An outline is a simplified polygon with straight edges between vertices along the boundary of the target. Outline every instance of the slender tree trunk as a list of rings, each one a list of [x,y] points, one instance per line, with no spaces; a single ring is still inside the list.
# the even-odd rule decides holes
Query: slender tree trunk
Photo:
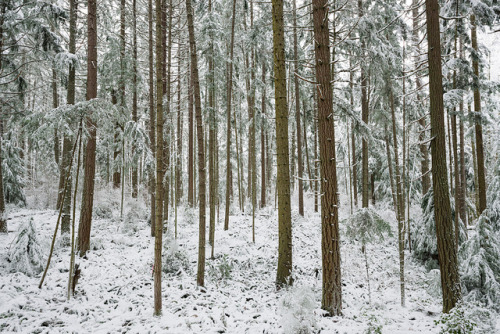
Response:
[[[202,117],[199,80],[198,69],[197,55],[195,39],[193,12],[191,4],[191,0],[186,0],[186,9],[188,25],[190,50],[191,52],[191,67],[193,82],[196,116],[197,132],[198,154],[198,166],[199,182],[198,186],[199,202],[199,241],[198,264],[197,282],[198,286],[204,286],[205,256],[205,190],[206,186],[205,171],[205,159]]]
[[[299,81],[298,76],[294,74],[295,98],[295,113],[297,132],[297,152],[298,174],[298,198],[299,214],[304,217],[303,189],[303,172],[302,149],[301,127],[300,116],[300,104]],[[294,68],[295,74],[299,74],[298,57],[298,48],[297,27],[296,0],[293,0],[293,28],[294,58],[295,60],[294,64]]]
[[[97,126],[90,113],[86,118],[86,125],[88,133],[88,138],[85,151],[84,174],[84,180],[82,200],[82,205],[78,236],[78,249],[82,258],[90,247],[90,237],[93,205],[95,178],[96,132]],[[86,99],[89,101],[97,97],[97,11],[96,0],[88,0],[87,29],[88,36],[87,41],[88,46],[87,51],[87,93]]]
[[[164,8],[164,15],[167,15],[165,22],[165,27],[166,45],[164,59],[165,57],[166,66],[164,63],[165,73],[165,80],[164,93],[166,97],[165,113],[166,119],[165,118],[166,132],[166,138],[164,138],[164,165],[166,177],[164,187],[164,219],[168,221],[169,213],[170,187],[171,179],[169,172],[170,170],[170,150],[172,126],[171,115],[170,111],[171,105],[171,67],[172,35],[172,0],[165,0]],[[167,6],[168,8],[168,14],[167,11]]]
[[[132,46],[133,69],[132,70],[133,74],[132,81],[132,91],[133,95],[132,100],[132,121],[137,124],[138,119],[137,112],[137,50],[137,21],[136,4],[136,0],[132,0],[132,33],[133,37]],[[135,154],[136,148],[135,141],[132,144],[132,155],[133,159],[132,166],[132,198],[137,198],[138,194],[138,169],[139,159],[135,158]]]
[[[188,171],[188,203],[190,207],[194,207],[194,123],[193,100],[193,77],[192,64],[190,60],[189,67],[188,94],[188,165],[187,163]]]
[[[368,154],[369,156],[368,147],[368,143],[366,139],[362,137],[362,207],[364,208],[368,207],[369,203],[369,183]],[[368,86],[368,80],[364,66],[362,63],[361,68],[361,98],[362,116],[362,120],[367,126],[369,121],[369,108],[367,92]],[[363,17],[364,13],[362,0],[358,0],[359,18]],[[361,41],[361,47],[364,59],[365,39],[365,37],[361,35],[360,37]]]
[[[182,86],[181,73],[182,60],[181,57],[181,34],[179,34],[178,45],[178,52],[177,56],[178,60],[177,73],[177,144],[176,169],[175,173],[176,177],[176,207],[180,202],[182,195],[182,133],[183,131],[181,119],[182,115],[181,110],[181,84]]]
[[[351,131],[352,165],[353,192],[354,204],[357,208],[358,203],[357,180],[357,168],[356,151],[355,128],[354,123],[353,123]],[[354,76],[354,72],[350,70],[350,103],[352,108],[354,109],[354,93],[353,88]]]
[[[446,166],[446,162],[443,158],[446,152],[443,94],[439,18],[439,6],[437,0],[427,0],[426,5],[429,73],[429,84],[431,127],[431,134],[432,174],[435,209],[435,215],[438,255],[440,267],[443,302],[443,312],[448,313],[461,298],[461,292],[456,249],[454,245],[453,226],[451,219],[451,210]]]
[[[6,216],[5,206],[5,202],[3,186],[3,182],[2,159],[1,154],[2,148],[2,140],[3,134],[1,130],[3,129],[3,116],[2,107],[0,104],[0,233],[8,233],[8,228]],[[6,10],[6,3],[0,4],[1,8],[0,23],[0,70],[2,67],[3,45],[4,38],[3,40],[3,28],[4,18]]]
[[[396,214],[398,222],[398,246],[399,256],[400,278],[401,306],[405,307],[405,287],[404,264],[404,226],[404,200],[402,183],[402,179],[400,171],[398,143],[397,138],[394,99],[392,88],[390,86],[390,103],[392,119],[393,144],[394,148],[395,173],[396,179],[396,193],[397,209]]]
[[[285,285],[292,285],[292,280],[291,274],[292,268],[292,232],[290,198],[289,154],[288,141],[288,114],[285,59],[284,20],[283,19],[283,0],[273,0],[272,3],[274,72],[275,82],[276,129],[277,174],[278,212],[279,238],[279,246],[278,263],[276,283],[278,287]]]
[[[231,173],[231,116],[232,86],[233,66],[234,44],[235,23],[236,15],[236,0],[233,0],[232,6],[231,37],[229,57],[228,68],[229,66],[227,81],[227,90],[226,99],[227,103],[226,118],[227,122],[226,135],[226,168],[227,170],[226,177],[225,210],[225,215],[224,230],[228,230],[229,226],[230,191],[232,182]]]
[[[164,49],[162,43],[162,0],[155,0],[156,24],[156,41],[155,45],[156,61],[156,156],[156,188],[155,221],[155,240],[154,263],[154,316],[162,316],[162,282],[161,278],[162,274],[163,220],[163,190],[164,164],[163,155],[164,151],[163,136],[164,121],[163,116],[163,71]]]
[[[265,122],[266,114],[266,68],[265,63],[266,62],[262,61],[262,84],[263,82],[262,91],[262,95],[261,118],[261,132],[260,136],[261,148],[261,198],[260,207],[263,208],[266,206],[266,191],[267,193],[266,185],[266,181],[267,177],[266,172],[266,159],[269,159],[269,157],[266,157],[265,150],[265,128],[266,120]]]
[[[321,189],[322,248],[322,283],[322,308],[331,316],[342,315],[342,292],[340,258],[338,216],[337,178],[336,167],[335,140],[333,114],[333,94],[330,69],[330,52],[328,20],[324,20],[328,15],[326,0],[313,0],[313,18],[316,68],[316,79],[320,93],[318,97],[318,115],[319,137]]]
[[[479,72],[478,51],[476,19],[474,14],[470,17],[471,23],[471,35],[472,47],[475,53],[472,58],[474,75],[473,79],[474,81],[474,112],[476,113],[475,122],[476,148],[478,176],[478,189],[479,197],[478,216],[485,210],[487,205],[486,198],[486,181],[484,161],[484,150],[482,128],[482,120],[480,119],[481,111],[481,99],[479,87],[480,77]]]
[[[255,89],[255,51],[252,44],[251,51],[251,86],[250,95],[251,103],[250,116],[249,139],[250,157],[249,166],[251,166],[251,173],[249,181],[249,188],[251,189],[252,211],[252,240],[255,244],[255,212],[257,203],[257,191],[256,187],[257,183],[256,154],[256,134]],[[253,0],[250,3],[250,16],[251,28],[253,31]]]
[[[421,172],[422,195],[425,195],[429,190],[431,185],[428,152],[425,133],[426,123],[425,116],[421,113],[419,113],[420,118],[418,122],[420,127],[419,132],[420,151],[421,167],[420,174]],[[419,47],[420,43],[418,29],[420,24],[419,19],[419,4],[418,0],[413,0],[412,5],[413,9],[412,11],[413,29],[412,33],[413,45],[415,52],[415,70],[419,67],[422,60],[420,56],[421,53]],[[416,76],[417,100],[422,105],[422,97],[420,92],[422,87],[422,84],[418,73]]]
[[[60,172],[61,172],[61,177],[64,175],[70,178],[68,182],[67,189],[68,194],[71,194],[72,186],[71,171],[68,169],[70,164],[72,146],[71,139],[67,134],[64,134],[63,139],[63,148]],[[74,54],[76,53],[76,40],[77,8],[78,0],[70,0],[69,7],[69,53]],[[63,208],[61,222],[61,233],[70,233],[71,207],[71,196],[66,196],[62,204]],[[72,63],[68,69],[67,96],[67,104],[72,106],[75,102],[76,83],[75,76],[75,67]]]
[[[149,23],[148,36],[149,40],[148,47],[149,75],[149,129],[150,147],[152,152],[153,158],[156,156],[156,140],[155,131],[156,127],[155,118],[154,79],[154,54],[153,49],[154,45],[153,34],[153,0],[148,0],[148,25]],[[154,171],[151,169],[149,179],[149,185],[151,208],[150,212],[151,228],[151,236],[155,237],[155,230],[156,203],[155,187],[156,189]]]
[[[216,117],[215,102],[215,84],[214,59],[213,32],[210,30],[210,36],[208,61],[209,65],[208,82],[208,94],[209,116],[209,178],[210,217],[209,230],[209,242],[211,246],[211,258],[214,258],[215,222],[215,203],[216,199],[215,176],[215,135],[216,137],[215,128]],[[212,16],[212,1],[209,0],[208,6],[209,10],[209,15]]]

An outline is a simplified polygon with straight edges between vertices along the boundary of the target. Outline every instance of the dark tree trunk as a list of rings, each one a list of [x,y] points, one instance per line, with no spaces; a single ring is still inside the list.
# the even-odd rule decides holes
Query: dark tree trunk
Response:
[[[82,258],[90,247],[90,237],[93,205],[95,178],[96,133],[97,126],[90,113],[86,118],[86,125],[88,133],[88,139],[85,151],[84,174],[84,180],[82,200],[82,205],[78,235],[78,249]],[[88,45],[87,52],[87,93],[86,99],[89,101],[97,97],[97,11],[96,0],[88,0],[87,29],[88,36],[87,41]]]
[[[287,94],[286,79],[284,26],[283,13],[283,0],[272,0],[273,48],[275,88],[276,126],[277,179],[278,209],[279,241],[279,248],[277,274],[276,283],[278,287],[292,284],[292,226],[291,222],[289,160],[288,133],[288,115]]]
[[[431,121],[431,137],[432,175],[435,209],[435,217],[438,254],[440,267],[443,302],[443,312],[448,313],[461,298],[461,292],[456,249],[454,244],[453,225],[450,204],[446,162],[443,158],[446,154],[446,146],[444,113],[440,40],[439,9],[438,0],[427,0],[426,5],[428,50],[430,107]]]
[[[198,286],[204,286],[205,256],[205,231],[206,227],[205,220],[205,202],[206,180],[204,142],[204,134],[202,120],[201,102],[200,91],[198,68],[197,54],[195,38],[193,11],[191,4],[191,0],[186,0],[186,8],[189,36],[189,40],[191,56],[191,69],[193,82],[196,118],[198,155],[198,176],[199,214],[199,239],[198,262],[197,282]]]
[[[322,248],[322,308],[331,316],[342,315],[342,292],[340,259],[338,215],[337,181],[336,164],[335,141],[333,114],[333,93],[331,81],[329,32],[328,23],[324,18],[328,16],[326,0],[313,0],[313,18],[316,80],[318,84],[318,89],[321,93],[318,97],[318,117],[319,137],[321,192]]]

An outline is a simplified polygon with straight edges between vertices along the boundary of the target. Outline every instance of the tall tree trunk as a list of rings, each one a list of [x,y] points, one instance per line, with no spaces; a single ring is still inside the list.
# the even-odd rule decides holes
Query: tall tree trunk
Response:
[[[193,99],[193,77],[192,64],[190,59],[189,66],[188,94],[188,162],[187,166],[188,170],[188,203],[190,207],[194,207],[194,142],[194,122]]]
[[[132,87],[133,94],[132,101],[132,121],[137,124],[138,119],[137,112],[137,46],[137,21],[136,4],[136,0],[132,0],[132,31],[133,38],[132,45],[133,68]],[[135,158],[135,154],[136,146],[134,141],[132,147],[132,158],[134,159],[132,163],[132,198],[137,198],[138,194],[138,167],[139,159]]]
[[[278,207],[279,243],[278,265],[276,283],[278,287],[292,284],[292,226],[291,222],[289,160],[288,133],[288,114],[285,59],[284,20],[283,19],[283,0],[272,0],[273,36],[273,47],[275,90],[276,126],[277,179]]]
[[[255,91],[255,51],[252,43],[251,52],[251,88],[250,93],[251,103],[250,116],[249,139],[250,157],[249,166],[251,166],[251,173],[249,181],[249,188],[251,189],[252,211],[252,240],[255,244],[255,212],[257,199],[256,182],[257,175],[256,164],[256,148],[255,144],[256,138]],[[253,0],[250,3],[250,16],[251,28],[253,31]]]
[[[155,122],[154,85],[154,54],[153,49],[154,45],[153,34],[153,0],[148,0],[148,22],[149,26],[148,33],[148,37],[149,41],[148,46],[149,78],[149,129],[150,147],[152,152],[153,158],[156,156],[156,141],[155,130],[156,126]],[[155,237],[155,218],[156,214],[155,175],[154,171],[151,169],[149,179],[149,185],[151,208],[150,212],[151,228],[151,236]]]
[[[398,143],[397,138],[394,99],[392,87],[389,87],[390,93],[390,104],[392,120],[393,143],[394,149],[395,172],[396,180],[396,193],[397,209],[396,214],[398,222],[398,246],[399,256],[400,278],[401,307],[405,305],[405,287],[404,264],[404,242],[405,244],[404,235],[404,219],[405,215],[404,210],[404,199],[402,185],[402,179],[400,171]]]
[[[166,136],[164,139],[164,164],[166,179],[165,177],[164,192],[164,219],[168,221],[169,213],[170,187],[171,177],[169,172],[170,168],[170,150],[172,126],[172,122],[170,110],[171,108],[171,63],[172,39],[172,0],[164,0],[164,15],[166,15],[164,23],[165,24],[164,31],[164,36],[166,45],[164,58],[165,62],[164,66],[165,70],[165,74],[164,93],[166,97],[165,114]]]
[[[262,94],[261,117],[261,132],[260,136],[261,148],[261,198],[260,207],[263,208],[266,206],[266,195],[267,191],[266,186],[266,180],[267,176],[266,173],[266,159],[269,159],[269,157],[266,157],[265,150],[265,127],[266,121],[265,123],[266,107],[266,69],[265,62],[263,59],[262,64]]]
[[[235,25],[236,13],[236,0],[233,0],[232,8],[231,39],[230,45],[229,60],[228,65],[229,67],[227,81],[227,94],[226,99],[227,103],[226,118],[227,122],[226,135],[226,182],[225,205],[225,213],[224,230],[228,230],[229,226],[230,191],[232,182],[231,173],[231,126],[232,86],[233,66],[234,44]]]
[[[204,286],[205,256],[205,190],[206,186],[205,169],[205,158],[202,117],[200,91],[197,55],[195,38],[193,12],[191,4],[191,0],[186,0],[186,8],[189,36],[189,40],[191,55],[191,69],[193,80],[197,132],[198,154],[198,167],[199,181],[198,185],[199,203],[199,240],[198,263],[197,282],[198,286]]]
[[[163,245],[162,241],[163,233],[163,190],[164,164],[163,155],[164,151],[163,134],[164,121],[163,116],[163,71],[164,49],[162,43],[163,28],[162,11],[162,0],[155,0],[156,22],[156,42],[155,46],[156,60],[156,153],[156,180],[155,229],[154,273],[154,315],[159,316],[162,314],[162,283],[161,279],[162,271],[162,249]]]
[[[72,187],[71,171],[69,169],[71,157],[72,144],[71,139],[67,134],[64,134],[63,139],[63,148],[60,171],[61,175],[61,178],[69,178],[67,185],[67,193],[71,195]],[[76,31],[77,19],[77,0],[70,0],[69,5],[69,53],[74,54],[76,53],[76,37],[77,29]],[[71,196],[65,196],[63,203],[61,203],[63,207],[61,221],[61,233],[70,233],[71,209]],[[75,102],[76,83],[75,68],[74,64],[70,64],[68,70],[67,95],[67,104],[72,106]]]
[[[446,165],[445,157],[446,151],[443,95],[439,17],[439,6],[437,0],[427,0],[426,5],[429,73],[429,84],[431,127],[431,136],[432,174],[435,209],[435,215],[438,255],[440,267],[443,302],[443,312],[448,313],[461,298],[461,292],[456,249],[454,245],[453,224],[451,217],[451,210]]]
[[[479,197],[478,216],[485,210],[487,205],[486,198],[486,181],[484,161],[484,153],[482,127],[482,121],[479,117],[481,113],[481,99],[479,87],[480,78],[479,71],[479,65],[478,60],[479,54],[477,39],[477,34],[476,19],[473,13],[470,18],[471,22],[471,35],[472,47],[474,50],[474,54],[472,58],[473,62],[474,79],[474,112],[476,113],[475,122],[476,148],[478,176],[478,187]]]
[[[420,127],[419,132],[419,141],[421,144],[419,145],[421,158],[421,171],[422,195],[425,195],[429,191],[431,184],[429,165],[429,157],[426,140],[425,131],[427,126],[425,113],[420,112],[418,117],[420,117],[418,122]],[[413,44],[415,55],[415,69],[418,69],[422,60],[421,58],[419,32],[418,30],[420,25],[419,18],[419,0],[413,0],[412,5],[412,28],[413,26],[412,35]],[[421,105],[423,103],[421,93],[422,85],[419,74],[417,72],[416,79],[417,99]],[[422,108],[421,109],[426,111],[426,109]]]
[[[355,127],[353,122],[351,132],[352,164],[352,168],[353,190],[354,204],[357,208],[358,203],[357,180],[357,169],[356,150]],[[354,111],[354,93],[353,89],[354,75],[354,71],[350,70],[350,101],[351,107]]]
[[[92,113],[86,116],[86,125],[88,133],[88,138],[86,146],[84,169],[84,180],[80,221],[78,235],[78,249],[81,257],[85,256],[86,252],[89,248],[93,205],[95,178],[96,133],[97,125],[92,118]],[[87,93],[86,99],[89,101],[97,97],[97,11],[96,0],[88,0],[87,29],[88,36],[87,39]]]
[[[303,172],[302,149],[301,127],[300,116],[300,104],[299,81],[298,76],[299,72],[298,59],[298,48],[297,25],[296,4],[296,0],[293,0],[293,20],[294,60],[295,58],[294,66],[294,70],[296,75],[294,75],[295,97],[295,113],[297,132],[297,147],[298,179],[298,198],[299,214],[304,217],[303,189]]]
[[[368,143],[366,139],[362,137],[362,207],[364,208],[368,207],[369,203],[369,181],[368,154],[369,156],[368,147]],[[361,98],[362,116],[362,120],[367,126],[369,121],[369,108],[367,92],[368,86],[368,79],[366,74],[366,70],[363,64],[361,66]],[[361,46],[362,58],[364,58],[364,50],[366,46],[365,41],[365,37],[360,33]],[[364,13],[362,0],[358,0],[359,18],[363,17]]]
[[[208,152],[209,160],[209,194],[210,212],[209,235],[209,242],[211,246],[211,258],[214,258],[215,224],[216,195],[215,166],[215,135],[216,137],[215,128],[216,119],[215,100],[215,84],[214,61],[213,31],[211,29],[209,35],[210,36],[208,61],[209,65],[208,82],[208,94],[209,116],[209,154]],[[213,22],[212,11],[212,0],[209,0],[208,6],[210,18]]]
[[[322,308],[331,316],[342,315],[342,294],[339,239],[337,182],[334,126],[333,115],[333,93],[331,81],[330,62],[330,50],[328,20],[324,20],[328,15],[326,0],[313,0],[313,18],[316,79],[320,93],[318,97],[318,115],[321,183],[322,257]]]
[[[181,110],[181,86],[182,82],[181,77],[181,68],[182,64],[181,53],[181,34],[179,34],[178,41],[178,50],[177,57],[178,61],[177,65],[177,140],[176,144],[177,148],[176,163],[176,169],[175,173],[176,177],[176,205],[178,205],[182,196],[182,133],[183,131],[181,119],[182,115]]]

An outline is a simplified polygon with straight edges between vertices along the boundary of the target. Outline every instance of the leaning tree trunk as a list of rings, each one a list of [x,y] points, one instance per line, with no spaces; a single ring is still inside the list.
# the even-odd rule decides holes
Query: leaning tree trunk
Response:
[[[272,0],[273,34],[273,46],[275,89],[276,127],[277,178],[278,208],[279,244],[278,265],[276,283],[278,287],[292,284],[292,226],[291,222],[289,160],[288,133],[288,113],[286,79],[284,27],[283,14],[283,0]]]
[[[90,237],[93,205],[95,178],[96,135],[97,124],[92,118],[92,113],[86,116],[86,125],[88,133],[88,138],[86,146],[84,169],[84,180],[80,221],[78,235],[78,250],[83,258],[90,245]],[[97,7],[96,0],[88,0],[87,29],[88,34],[87,63],[87,94],[86,99],[89,101],[97,97]]]
[[[316,80],[318,84],[318,89],[321,93],[318,97],[318,118],[320,161],[321,189],[322,248],[322,283],[322,307],[330,316],[342,315],[342,292],[340,258],[338,215],[337,181],[336,166],[335,141],[333,113],[333,93],[331,81],[331,73],[329,64],[330,50],[328,20],[324,20],[328,15],[326,0],[313,0],[313,22],[314,30],[316,70]]]
[[[448,313],[461,298],[461,292],[456,249],[454,245],[453,224],[452,220],[446,164],[445,158],[446,152],[442,74],[439,17],[439,6],[437,0],[427,0],[426,4],[428,51],[429,75],[429,88],[431,123],[431,135],[432,175],[435,209],[435,218],[437,238],[438,257],[440,266],[443,303],[443,312]]]

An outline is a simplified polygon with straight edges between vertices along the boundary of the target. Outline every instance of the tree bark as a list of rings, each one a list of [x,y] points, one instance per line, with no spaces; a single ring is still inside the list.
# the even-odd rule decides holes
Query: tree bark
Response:
[[[276,130],[277,175],[278,214],[279,236],[279,248],[277,274],[276,283],[278,287],[292,284],[292,226],[291,222],[289,160],[288,133],[288,114],[285,59],[285,45],[284,32],[283,9],[283,0],[272,0],[273,50],[275,85]]]
[[[226,118],[227,122],[226,135],[226,167],[227,171],[226,176],[226,183],[225,206],[225,215],[224,230],[228,230],[229,226],[230,191],[232,182],[231,173],[231,128],[232,86],[233,66],[234,44],[235,25],[236,13],[236,0],[233,0],[232,6],[231,37],[229,57],[228,68],[229,66],[227,81],[227,94],[226,98],[227,102]]]
[[[333,114],[333,93],[331,81],[329,30],[327,16],[328,18],[327,0],[313,0],[313,16],[316,80],[318,84],[318,117],[319,137],[321,188],[322,249],[322,308],[331,316],[342,315],[342,292],[340,258],[340,246],[338,219],[338,207],[335,138]]]
[[[300,103],[299,80],[297,75],[299,74],[298,57],[298,48],[297,25],[296,4],[296,0],[293,0],[293,27],[294,59],[295,59],[294,66],[294,70],[296,75],[294,75],[295,97],[295,113],[297,132],[297,155],[298,171],[298,204],[299,214],[304,217],[303,185],[303,172],[302,149],[301,127],[300,112]]]
[[[133,67],[132,88],[133,93],[132,100],[132,121],[137,124],[138,119],[137,112],[137,50],[137,21],[136,4],[136,0],[132,0],[132,39],[133,37],[132,46]],[[132,166],[132,198],[137,198],[138,194],[138,160],[135,156],[135,152],[136,148],[135,142],[133,142],[132,147],[132,155],[133,159]]]
[[[199,218],[199,240],[198,263],[197,282],[198,286],[204,286],[205,256],[205,190],[206,186],[205,169],[205,158],[202,117],[200,91],[197,55],[195,38],[193,12],[191,4],[191,0],[186,0],[186,9],[188,25],[190,50],[191,52],[191,69],[193,81],[194,94],[196,118],[198,151],[198,172]]]
[[[471,23],[471,34],[472,48],[474,49],[473,60],[473,67],[474,75],[473,79],[474,83],[474,100],[475,124],[476,146],[478,177],[478,189],[479,197],[478,216],[485,210],[487,205],[486,196],[486,181],[484,161],[484,149],[482,129],[482,121],[480,117],[481,113],[481,99],[479,87],[480,81],[478,57],[479,50],[478,49],[476,19],[474,14],[470,17]]]
[[[429,88],[431,123],[431,137],[432,175],[435,209],[435,218],[437,239],[438,257],[440,266],[443,303],[443,312],[448,313],[461,298],[461,292],[456,249],[454,245],[453,223],[451,219],[451,211],[446,164],[444,157],[446,153],[446,147],[444,113],[440,40],[439,7],[437,0],[427,0],[426,5],[429,73]]]
[[[95,178],[96,135],[97,126],[95,122],[92,118],[92,114],[88,114],[86,118],[86,125],[88,133],[88,139],[85,151],[84,174],[84,181],[82,199],[82,205],[78,235],[78,250],[83,258],[90,247],[90,237],[92,218]],[[87,88],[86,99],[89,101],[97,97],[97,14],[96,0],[88,0],[87,29],[87,42],[88,46],[87,51]]]
[[[149,26],[148,35],[149,42],[148,47],[149,75],[149,129],[150,147],[152,152],[153,158],[156,156],[156,141],[155,130],[156,126],[155,122],[154,77],[154,54],[153,50],[154,46],[153,33],[153,0],[148,0],[148,22]],[[152,169],[150,172],[149,182],[151,207],[150,213],[151,227],[151,236],[155,237],[155,230],[156,202],[155,187],[156,189],[154,172]]]

